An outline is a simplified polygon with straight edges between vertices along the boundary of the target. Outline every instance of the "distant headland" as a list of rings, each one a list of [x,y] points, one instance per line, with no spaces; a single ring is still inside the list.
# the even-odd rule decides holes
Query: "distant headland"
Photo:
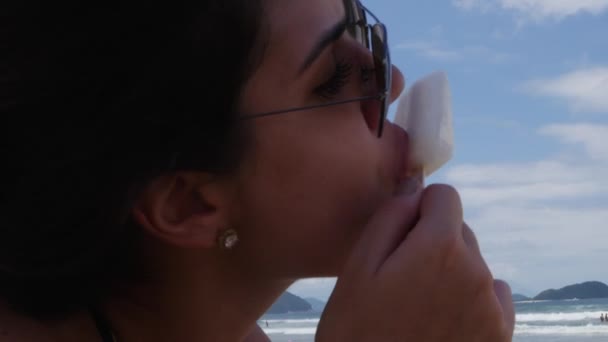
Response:
[[[520,294],[513,294],[513,301],[515,302],[533,300],[560,300],[585,299],[608,298],[608,285],[598,281],[590,281],[578,284],[569,285],[559,289],[549,289],[541,292],[537,295],[531,298]]]
[[[608,298],[608,285],[598,281],[591,281],[578,284],[569,285],[559,289],[549,289],[541,292],[532,298],[524,295],[515,293],[512,297],[514,302],[518,302],[536,300],[560,300],[587,299]],[[266,313],[269,314],[281,314],[301,312],[322,312],[326,302],[315,298],[301,298],[289,292],[285,292],[272,306]]]
[[[295,312],[306,312],[312,310],[312,305],[305,300],[289,292],[284,292],[266,313],[269,314],[283,314]]]

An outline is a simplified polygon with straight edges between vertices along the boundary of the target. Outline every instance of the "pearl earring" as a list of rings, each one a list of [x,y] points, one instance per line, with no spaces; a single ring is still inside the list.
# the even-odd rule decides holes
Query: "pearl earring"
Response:
[[[221,233],[218,238],[218,243],[220,248],[224,250],[232,250],[237,244],[239,240],[236,230],[232,229],[228,229]]]

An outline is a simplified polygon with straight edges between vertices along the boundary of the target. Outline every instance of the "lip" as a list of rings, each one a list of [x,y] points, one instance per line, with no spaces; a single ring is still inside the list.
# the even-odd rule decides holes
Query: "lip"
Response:
[[[397,186],[405,180],[409,178],[409,155],[410,151],[409,136],[407,132],[402,128],[397,125],[392,124],[395,129],[395,150],[397,155],[395,157],[395,177]]]

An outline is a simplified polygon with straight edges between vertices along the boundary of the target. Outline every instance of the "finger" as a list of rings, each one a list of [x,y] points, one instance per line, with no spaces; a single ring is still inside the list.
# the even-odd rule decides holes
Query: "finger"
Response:
[[[438,248],[443,248],[446,243],[451,244],[457,239],[461,239],[463,224],[463,213],[462,206],[459,195],[452,187],[445,185],[431,185],[423,191],[420,207],[420,219],[403,244],[398,248],[408,254],[409,245],[414,245],[418,247],[414,249],[418,252],[422,249],[431,251]]]
[[[431,185],[423,191],[420,207],[420,218],[406,238],[390,256],[383,265],[385,270],[390,273],[394,271],[405,270],[404,266],[408,260],[415,260],[430,267],[435,267],[443,263],[446,258],[451,256],[447,255],[458,249],[456,244],[462,244],[464,249],[464,243],[462,239],[462,230],[463,226],[462,215],[462,208],[459,196],[452,187],[444,185]]]
[[[422,190],[421,185],[414,180],[411,185],[413,193],[401,195],[390,200],[377,211],[368,224],[366,229],[353,249],[351,256],[345,268],[343,275],[355,273],[360,273],[362,268],[368,271],[368,274],[374,274],[384,261],[395,249],[405,237],[410,229],[415,223],[419,216],[419,207]]]
[[[514,330],[515,322],[515,313],[514,306],[512,298],[512,292],[510,286],[506,282],[499,280],[494,280],[494,290],[497,297],[501,305],[503,313],[504,319],[506,323],[509,330],[510,336],[512,336]]]
[[[481,253],[479,245],[476,237],[474,233],[466,223],[463,223],[463,228],[462,232],[463,236],[463,239],[468,247],[474,254],[475,256],[480,257],[481,257]]]
[[[466,223],[463,223],[463,229],[462,231],[463,239],[471,256],[478,266],[478,270],[482,271],[488,275],[488,276],[493,278],[492,273],[489,267],[482,255],[477,239],[474,233]]]

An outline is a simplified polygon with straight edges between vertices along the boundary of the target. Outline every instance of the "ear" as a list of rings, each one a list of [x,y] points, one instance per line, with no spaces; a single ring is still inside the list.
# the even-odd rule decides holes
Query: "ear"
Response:
[[[228,227],[228,220],[233,191],[229,182],[220,180],[206,173],[192,172],[181,172],[170,175],[161,176],[148,184],[137,201],[132,211],[134,219],[147,231],[158,238],[170,244],[190,248],[210,248],[216,245],[217,236]]]

